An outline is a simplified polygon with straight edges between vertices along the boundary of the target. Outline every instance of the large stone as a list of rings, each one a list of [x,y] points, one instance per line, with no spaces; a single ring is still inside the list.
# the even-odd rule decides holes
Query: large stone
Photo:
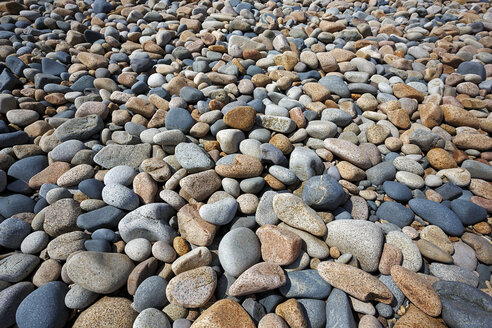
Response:
[[[122,165],[126,165],[130,166],[134,168],[138,168],[143,161],[151,156],[151,152],[152,146],[149,144],[125,145],[119,145],[113,144],[105,147],[98,152],[94,157],[94,162],[99,165],[105,168],[110,169],[117,166]]]

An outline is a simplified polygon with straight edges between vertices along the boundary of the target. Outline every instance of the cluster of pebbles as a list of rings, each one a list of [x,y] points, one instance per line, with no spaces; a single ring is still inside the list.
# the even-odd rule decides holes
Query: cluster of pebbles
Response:
[[[492,322],[491,272],[492,264],[492,9],[487,1],[435,1],[227,0],[176,1],[164,0],[13,0],[0,2],[0,326],[21,328],[104,327],[216,328],[243,327],[278,328],[489,327]]]

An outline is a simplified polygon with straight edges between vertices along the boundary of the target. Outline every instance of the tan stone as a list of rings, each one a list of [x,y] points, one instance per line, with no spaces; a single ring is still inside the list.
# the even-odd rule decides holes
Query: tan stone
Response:
[[[94,70],[98,68],[104,68],[108,66],[109,60],[103,56],[97,54],[85,52],[80,52],[77,56],[78,59],[88,68],[92,70]]]
[[[403,129],[407,129],[410,127],[411,123],[409,115],[407,111],[403,109],[400,108],[395,110],[389,111],[386,113],[389,121],[394,124],[397,128]]]
[[[121,297],[104,297],[81,313],[73,325],[73,328],[92,328],[96,327],[101,328],[111,328],[115,327],[122,328],[132,328],[134,321],[138,314],[131,306],[132,303],[129,299]]]
[[[441,322],[441,320],[429,316],[412,304],[410,305],[405,314],[405,315],[400,318],[395,324],[394,328],[446,328],[447,326]]]
[[[275,310],[275,313],[284,319],[290,327],[303,328],[307,328],[308,326],[306,318],[305,319],[300,303],[295,299],[292,298],[278,305]]]
[[[481,151],[486,151],[492,149],[492,138],[486,135],[478,134],[472,134],[460,133],[453,137],[453,142],[458,148],[467,149],[475,149]]]
[[[394,85],[393,86],[393,92],[396,97],[401,98],[410,98],[415,99],[420,102],[424,100],[424,94],[414,88],[403,83],[398,83]]]
[[[352,266],[344,264],[332,262],[321,262],[318,266],[317,270],[322,278],[334,287],[342,290],[348,294],[362,301],[378,301],[387,304],[392,304],[393,296],[389,289],[380,281],[374,276],[362,270]]]
[[[342,178],[346,180],[356,182],[356,181],[360,181],[366,178],[366,176],[365,171],[350,163],[351,162],[344,161],[340,161],[336,166]]]
[[[133,189],[137,195],[141,198],[144,204],[149,204],[154,202],[154,198],[158,191],[158,185],[147,172],[141,172],[134,177],[133,184]]]
[[[473,114],[462,108],[449,104],[445,104],[440,106],[444,115],[444,121],[448,124],[458,127],[463,126],[469,126],[475,128],[479,128],[480,124],[479,120]]]
[[[380,260],[379,265],[379,271],[385,275],[389,275],[392,267],[396,265],[401,265],[403,258],[403,254],[399,248],[389,243],[385,243],[383,249]]]
[[[311,97],[312,101],[323,101],[327,99],[330,95],[330,93],[328,89],[320,83],[309,82],[303,85],[303,90],[307,95]]]
[[[428,103],[424,104],[419,104],[418,109],[423,126],[424,125],[429,128],[432,128],[441,124],[443,117],[443,112],[441,108],[436,104],[432,103]]]
[[[286,283],[286,277],[284,271],[278,264],[267,262],[262,262],[254,265],[242,273],[241,274],[230,287],[228,291],[228,295],[236,297],[236,296],[240,296],[272,290],[282,286]]]
[[[126,108],[136,114],[139,114],[147,118],[151,118],[154,114],[155,113],[155,109],[154,105],[147,100],[137,97],[131,97],[125,104]]]
[[[240,304],[230,299],[223,299],[216,302],[202,313],[194,322],[190,328],[228,328],[233,327],[250,328],[254,328],[256,327],[249,315]]]
[[[256,158],[248,155],[239,154],[234,157],[233,163],[229,164],[220,164],[215,167],[215,171],[220,175],[224,177],[233,178],[247,178],[260,176],[263,170],[263,166],[261,162]]]
[[[213,241],[217,228],[216,226],[203,220],[199,214],[199,208],[203,204],[200,203],[196,204],[188,204],[182,207],[177,214],[179,231],[182,237],[191,243],[198,246],[209,246]]]
[[[455,168],[457,167],[457,163],[449,153],[449,152],[441,148],[434,148],[430,150],[429,150],[427,154],[427,158],[431,166],[438,170],[451,168]]]
[[[33,189],[37,189],[41,187],[45,183],[49,183],[56,184],[60,176],[61,176],[70,169],[70,164],[65,162],[54,162],[44,169],[32,177],[29,181],[29,187]]]
[[[439,297],[433,287],[426,281],[413,272],[400,266],[393,266],[391,269],[391,276],[398,287],[412,303],[425,313],[431,316],[436,317],[440,315],[442,306]]]

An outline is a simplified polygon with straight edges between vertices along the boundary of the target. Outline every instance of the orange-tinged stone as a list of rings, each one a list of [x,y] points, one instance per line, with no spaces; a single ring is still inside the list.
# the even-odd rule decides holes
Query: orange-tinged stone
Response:
[[[32,177],[29,181],[29,187],[33,189],[37,189],[41,187],[45,183],[49,183],[56,184],[59,177],[61,176],[71,168],[70,164],[65,162],[54,162],[44,169]]]
[[[275,310],[275,313],[284,319],[290,327],[303,328],[308,327],[306,318],[304,316],[301,306],[297,300],[292,298],[278,305]]]
[[[455,168],[457,167],[457,163],[449,153],[449,152],[441,148],[434,148],[430,150],[429,150],[427,154],[427,159],[428,159],[431,166],[438,170],[451,168]]]
[[[263,170],[263,166],[261,162],[257,158],[247,155],[240,154],[235,156],[233,162],[230,164],[220,164],[215,167],[215,171],[220,175],[224,177],[235,178],[245,178],[256,177],[260,175]]]
[[[275,263],[279,265],[287,265],[295,261],[299,255],[300,251],[301,251],[302,241],[300,237],[291,231],[272,225],[262,225],[256,232],[256,234],[260,240],[262,257],[264,261]]]
[[[224,119],[224,123],[230,127],[242,130],[247,131],[251,130],[254,125],[256,116],[256,112],[253,107],[249,106],[240,106],[230,110],[225,114]]]
[[[400,266],[393,266],[391,269],[391,275],[394,281],[399,288],[411,302],[428,315],[435,317],[440,316],[442,307],[439,297],[431,284],[430,284],[415,273]]]
[[[446,328],[447,326],[443,324],[440,320],[429,316],[412,304],[411,303],[408,309],[407,309],[405,314],[395,324],[394,328]]]
[[[396,97],[401,98],[410,98],[415,99],[420,102],[424,100],[424,94],[414,88],[403,83],[398,83],[394,85],[393,86],[393,92]]]
[[[255,328],[256,326],[248,314],[240,304],[230,299],[223,299],[216,302],[199,316],[192,325],[191,328],[228,328],[232,327],[251,328]]]

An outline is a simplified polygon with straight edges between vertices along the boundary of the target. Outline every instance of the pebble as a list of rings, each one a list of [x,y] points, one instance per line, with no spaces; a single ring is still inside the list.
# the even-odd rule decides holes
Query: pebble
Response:
[[[165,328],[171,328],[171,324],[169,320],[165,314],[160,310],[153,308],[147,308],[141,312],[136,318],[133,324],[133,328],[143,328],[145,327],[156,328],[160,327]]]
[[[91,252],[80,252],[71,257],[67,264],[66,272],[72,281],[90,291],[102,294],[108,294],[113,292],[123,286],[134,267],[133,263],[126,255],[122,254]]]
[[[208,302],[214,293],[217,285],[217,277],[215,272],[211,267],[203,266],[198,268],[181,273],[169,281],[166,288],[166,295],[168,300],[173,304],[188,308],[197,308],[201,307]]]
[[[116,325],[123,328],[131,328],[138,314],[131,306],[131,301],[123,297],[111,297],[105,296],[81,313],[74,323],[73,327],[82,328],[87,328],[96,325],[103,327],[109,327],[112,325]]]
[[[166,305],[167,301],[165,292],[167,285],[167,281],[161,277],[157,276],[151,276],[143,281],[138,287],[134,295],[134,301],[133,306],[135,310],[141,313],[147,309],[155,308],[160,309]]]
[[[239,227],[241,228],[234,229],[228,232],[222,239],[219,245],[219,260],[226,273],[232,276],[237,277],[253,265],[259,262],[261,255],[261,247],[258,237],[249,229],[245,227]]]
[[[28,282],[19,282],[3,289],[0,293],[0,302],[2,310],[0,312],[0,318],[5,326],[9,326],[14,325],[16,321],[15,322],[16,311],[24,299],[30,294],[34,291],[35,287],[32,283]]]
[[[443,205],[428,200],[422,199],[411,199],[409,203],[410,208],[418,215],[430,223],[438,226],[445,232],[451,235],[455,236],[459,236],[463,234],[464,228],[460,220],[456,214],[451,210]]]
[[[367,272],[372,272],[377,270],[383,247],[384,238],[382,230],[372,222],[359,220],[336,220],[327,224],[328,232],[326,238],[326,243],[331,247],[337,247],[343,253],[349,253],[356,257],[359,262],[362,269]]]

